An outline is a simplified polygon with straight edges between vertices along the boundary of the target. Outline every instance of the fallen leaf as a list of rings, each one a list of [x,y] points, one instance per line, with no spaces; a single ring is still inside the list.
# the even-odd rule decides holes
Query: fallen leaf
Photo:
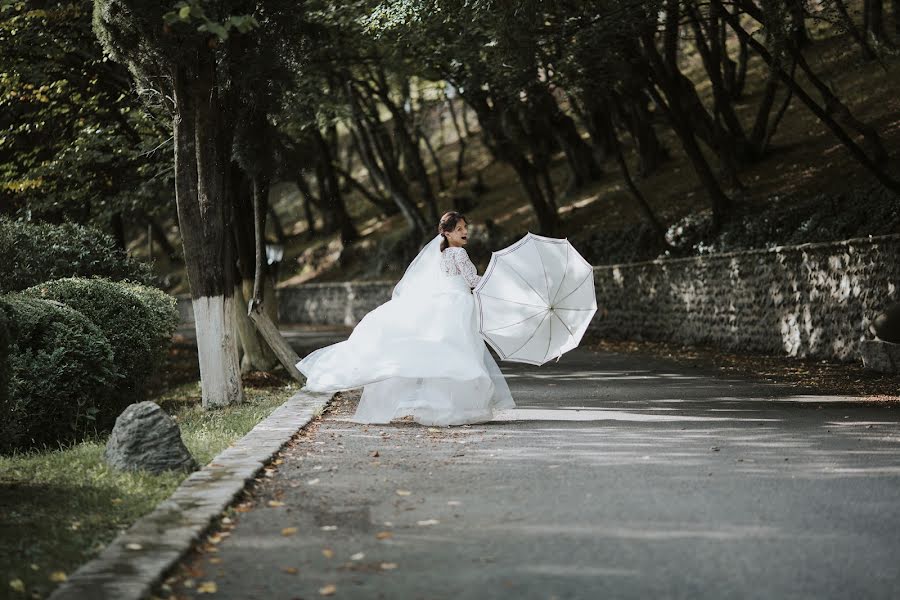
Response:
[[[223,537],[218,534],[213,534],[208,537],[208,542],[213,544],[217,544],[221,542],[223,538]]]
[[[138,551],[143,549],[143,545],[136,543],[129,543],[125,545],[128,550]]]
[[[39,565],[32,563],[31,565],[30,563],[30,567],[33,571],[37,571],[40,569]]]
[[[11,589],[16,592],[23,593],[25,592],[25,586],[24,582],[20,579],[12,579],[9,583]]]
[[[378,458],[380,455],[379,451],[376,450],[370,453],[371,457]]]
[[[208,560],[209,563],[214,564],[219,564],[222,562],[222,558],[218,557],[210,557]]]
[[[356,553],[351,556],[351,560],[356,561],[362,560],[365,556],[366,555],[362,552],[357,552],[359,553]]]
[[[435,525],[440,523],[441,522],[435,519],[427,519],[429,520],[425,520],[419,521],[418,520],[417,525],[422,526],[426,526]]]
[[[202,583],[197,587],[197,592],[201,594],[212,593],[217,593],[217,584],[213,581],[206,581]]]
[[[281,567],[281,571],[288,574],[297,574],[299,570],[295,567],[285,566],[286,567]]]
[[[286,527],[281,530],[281,535],[284,536],[291,536],[297,533],[298,529],[297,527]]]
[[[64,582],[67,580],[67,576],[65,572],[61,571],[55,571],[50,574],[50,581],[58,583]]]
[[[398,496],[410,496],[412,492],[411,492],[407,490],[406,490],[399,489],[395,491]]]
[[[113,498],[112,500],[111,498],[111,503],[115,505],[122,503],[123,500],[120,498]]]
[[[284,462],[283,459],[277,459],[273,461],[274,466],[275,465],[280,465]]]
[[[385,562],[380,564],[380,568],[383,570],[392,570],[396,569],[398,565],[394,563]]]
[[[320,480],[317,478],[313,479],[312,479],[307,482],[310,485],[314,485],[318,483],[319,483]]]
[[[376,534],[376,539],[381,540],[391,539],[393,537],[393,533],[389,531],[382,531]]]
[[[195,584],[195,580],[191,578],[187,578],[189,579],[185,579],[182,583],[182,586],[188,588],[194,588]]]
[[[284,506],[285,504],[284,502],[276,500],[271,500],[267,503],[269,507],[271,507],[275,508]]]
[[[327,526],[322,526],[321,529],[323,531],[334,531],[338,529],[338,527],[333,525],[325,525]]]
[[[447,505],[452,506],[457,506],[461,505],[461,502],[459,501],[452,500],[447,502]]]
[[[323,596],[330,596],[335,594],[337,587],[333,584],[329,584],[319,589],[319,594]]]
[[[323,556],[329,559],[333,558],[334,554],[333,550],[329,548],[323,548],[322,551]]]

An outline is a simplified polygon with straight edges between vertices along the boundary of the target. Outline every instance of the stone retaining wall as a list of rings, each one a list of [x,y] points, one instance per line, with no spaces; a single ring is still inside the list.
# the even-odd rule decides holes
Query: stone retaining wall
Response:
[[[666,340],[689,344],[708,343],[721,348],[855,361],[861,340],[873,338],[868,326],[878,312],[897,297],[900,280],[900,234],[832,243],[812,244],[707,256],[600,267],[595,270],[595,282],[600,309],[591,329],[604,337]]]
[[[878,312],[900,295],[900,234],[880,237],[694,257],[595,267],[595,282],[600,308],[589,330],[608,338],[662,340],[691,344],[708,343],[722,348],[790,355],[855,360],[861,340],[873,338],[868,326]],[[394,281],[309,284],[279,289],[281,321],[287,323],[354,326],[366,313],[389,299]]]

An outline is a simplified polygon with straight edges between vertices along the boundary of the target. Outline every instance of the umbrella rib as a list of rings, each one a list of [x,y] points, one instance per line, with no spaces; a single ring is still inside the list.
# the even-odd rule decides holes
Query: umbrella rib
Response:
[[[568,274],[568,270],[569,254],[570,244],[566,244],[566,262],[563,271],[563,276],[557,289],[553,299],[550,303],[552,305],[556,305],[556,298],[561,290],[566,279]]]
[[[570,292],[566,296],[559,300],[560,303],[576,292],[588,279],[590,277],[593,275],[592,269],[579,284]],[[553,303],[556,304],[556,302]]]
[[[569,333],[570,335],[574,336],[573,332],[565,322],[557,315],[556,315],[554,311],[553,316],[555,317],[562,323]]]
[[[523,348],[531,341],[546,319],[547,313],[551,312],[549,308],[545,312],[544,317],[542,320],[529,337],[523,344],[514,351],[509,354],[510,358]]]
[[[488,333],[497,331],[517,325],[529,320],[543,313],[542,312],[537,312],[528,317],[515,323],[501,327],[495,328],[493,329],[483,330],[482,333]],[[544,309],[544,312],[550,309]]]
[[[526,283],[530,289],[532,289],[539,298],[544,299],[536,289],[520,274],[511,265],[507,264],[506,266]]]
[[[506,302],[527,306],[535,307],[543,309],[548,309],[548,307],[540,305],[520,302],[494,296],[479,292],[479,296],[488,298],[495,299]]]
[[[550,296],[549,283],[549,279],[547,275],[546,267],[544,262],[543,257],[535,242],[534,246],[537,253],[541,262],[542,268],[544,273],[545,279],[546,296],[549,301]]]
[[[584,311],[584,312],[596,310],[595,308],[572,308],[558,307],[554,307],[554,310],[578,311]]]

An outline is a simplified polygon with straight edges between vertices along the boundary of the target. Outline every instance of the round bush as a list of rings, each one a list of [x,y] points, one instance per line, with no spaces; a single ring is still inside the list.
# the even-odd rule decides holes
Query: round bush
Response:
[[[164,363],[172,336],[179,319],[175,299],[162,291],[138,284],[112,281],[103,279],[67,278],[44,283],[25,290],[24,294],[60,302],[83,314],[104,333],[112,348],[114,365],[119,378],[112,403],[117,409],[112,421],[123,408],[145,398],[148,383]],[[104,428],[112,423],[101,421],[99,425]]]
[[[13,411],[16,415],[21,433],[21,446],[35,447],[77,440],[97,430],[96,423],[116,414],[109,402],[118,379],[113,363],[112,348],[101,330],[83,315],[59,302],[32,297],[22,294],[9,294],[0,305],[0,310],[4,311],[10,336],[9,353],[10,384],[9,393]]]
[[[110,236],[99,230],[70,223],[60,225],[16,221],[0,216],[0,255],[3,259],[0,263],[0,293],[22,290],[45,281],[66,277],[81,276],[86,277],[99,276],[117,280],[127,279],[143,283],[151,283],[153,279],[149,266],[130,258],[118,247]]]
[[[8,357],[9,353],[9,334],[6,324],[6,311],[0,306],[0,452],[4,452],[16,446],[18,442],[19,430],[15,411],[9,395],[9,381],[10,377]]]

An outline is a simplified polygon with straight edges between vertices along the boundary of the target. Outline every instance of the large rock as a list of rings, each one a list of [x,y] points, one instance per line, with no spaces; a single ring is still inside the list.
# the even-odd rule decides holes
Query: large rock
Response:
[[[155,403],[150,400],[130,405],[118,417],[111,435],[108,441],[104,457],[107,463],[117,469],[130,471],[141,470],[158,473],[170,470],[194,471],[199,466],[183,443],[178,424]]]
[[[876,316],[873,323],[873,329],[879,339],[887,342],[900,343],[900,302],[896,302],[888,306],[883,312]]]
[[[900,344],[893,343],[880,340],[864,340],[860,346],[860,353],[864,366],[868,369],[878,372],[892,374],[900,373]]]

